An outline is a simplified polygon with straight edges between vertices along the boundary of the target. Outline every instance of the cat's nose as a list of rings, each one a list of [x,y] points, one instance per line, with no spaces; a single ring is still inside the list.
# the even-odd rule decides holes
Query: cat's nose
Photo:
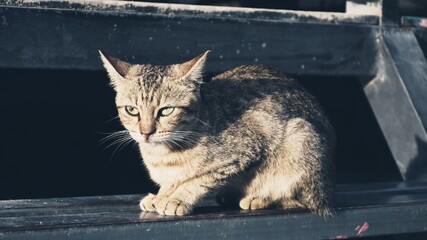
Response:
[[[150,131],[152,132],[145,132],[141,131],[141,133],[146,141],[149,140],[150,136],[155,133],[155,130]]]

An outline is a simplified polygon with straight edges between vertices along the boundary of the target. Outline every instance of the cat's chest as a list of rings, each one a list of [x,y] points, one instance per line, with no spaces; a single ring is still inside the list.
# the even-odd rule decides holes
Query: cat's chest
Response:
[[[149,172],[150,176],[152,180],[161,185],[168,184],[172,184],[190,178],[194,173],[196,169],[194,165],[197,160],[197,157],[190,154],[151,154],[143,153],[142,156],[145,163]]]
[[[176,182],[185,177],[184,171],[182,168],[176,167],[170,167],[154,166],[156,167],[151,166],[153,167],[148,167],[149,173],[153,181],[162,186],[163,185],[171,185]]]

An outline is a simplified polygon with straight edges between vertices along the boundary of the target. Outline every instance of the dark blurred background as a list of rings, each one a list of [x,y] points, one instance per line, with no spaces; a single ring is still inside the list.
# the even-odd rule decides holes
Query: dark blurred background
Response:
[[[114,100],[114,91],[109,87],[106,73],[102,71],[94,71],[7,69],[0,69],[0,199],[36,198],[143,193],[157,189],[150,180],[140,158],[137,148],[131,144],[116,152],[117,145],[106,148],[112,141],[100,144],[101,140],[108,134],[122,129],[116,115]],[[309,76],[300,80],[317,98],[324,107],[336,130],[338,143],[336,159],[337,171],[337,183],[365,183],[391,181],[402,181],[401,177],[357,78]],[[345,12],[345,0],[307,1],[251,1],[183,0],[181,1],[162,1],[169,2],[205,4],[321,11]],[[404,1],[401,11],[411,15],[425,15],[427,11],[415,6],[418,1]]]
[[[107,136],[106,133],[122,130],[118,119],[114,119],[116,112],[114,101],[114,91],[110,88],[106,72],[90,71],[41,70],[4,70],[0,71],[2,84],[0,91],[0,175],[0,199],[36,198],[141,193],[155,190],[141,162],[137,148],[131,144],[116,152],[117,145],[107,148],[112,141],[100,144],[101,139]],[[357,79],[314,77],[302,79],[303,84],[316,96],[326,110],[337,132],[338,144],[336,161],[338,183],[359,183],[401,180],[399,173],[373,114],[365,97],[361,86]]]

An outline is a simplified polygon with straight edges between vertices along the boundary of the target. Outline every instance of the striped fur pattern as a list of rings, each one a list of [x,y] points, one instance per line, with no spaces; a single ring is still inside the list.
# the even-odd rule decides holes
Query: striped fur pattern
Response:
[[[143,211],[154,212],[164,215],[185,215],[191,212],[195,204],[209,193],[217,191],[217,203],[253,210],[271,207],[308,209],[320,215],[330,215],[332,211],[333,175],[333,160],[335,140],[333,128],[316,100],[295,80],[262,66],[241,66],[210,79],[203,79],[201,74],[209,51],[185,63],[166,66],[131,64],[105,54],[101,52],[101,57],[116,92],[116,102],[120,119],[125,129],[138,144],[143,161],[148,170],[153,181],[161,187],[157,194],[150,194],[141,200],[140,206]]]

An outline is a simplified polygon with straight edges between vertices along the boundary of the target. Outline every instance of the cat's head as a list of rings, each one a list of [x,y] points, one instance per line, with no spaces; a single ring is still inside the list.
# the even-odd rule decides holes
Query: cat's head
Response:
[[[209,51],[207,51],[191,60],[184,63],[164,66],[145,64],[132,64],[106,54],[100,51],[101,58],[108,73],[113,87],[116,92],[116,103],[120,119],[123,125],[129,132],[133,139],[142,144],[152,145],[161,144],[174,148],[178,148],[195,142],[197,138],[197,129],[200,125],[199,115],[200,99],[199,89],[203,81],[202,76],[205,61]]]

